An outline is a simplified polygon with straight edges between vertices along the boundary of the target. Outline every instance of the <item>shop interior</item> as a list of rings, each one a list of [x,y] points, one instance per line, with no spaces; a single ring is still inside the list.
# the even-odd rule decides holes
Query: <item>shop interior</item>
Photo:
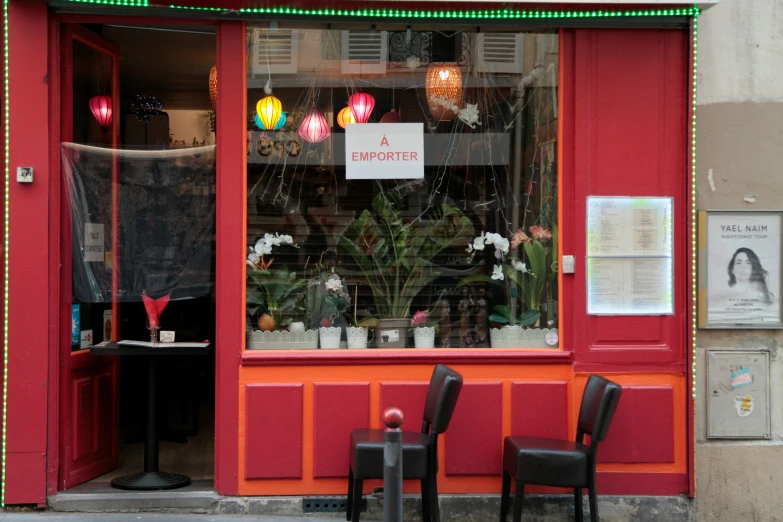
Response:
[[[106,24],[81,26],[119,47],[119,134],[116,148],[138,151],[134,166],[120,159],[119,250],[119,292],[109,290],[112,262],[107,221],[105,273],[80,273],[81,259],[77,253],[79,230],[74,226],[73,283],[73,304],[77,306],[82,340],[74,337],[73,352],[85,349],[84,332],[93,332],[95,344],[111,339],[112,299],[117,293],[118,340],[150,340],[149,322],[138,289],[151,287],[172,288],[171,300],[159,317],[161,331],[173,331],[177,342],[213,342],[215,338],[215,256],[214,211],[215,202],[214,153],[201,155],[209,160],[200,166],[197,189],[187,201],[187,208],[198,212],[203,222],[199,234],[164,237],[141,217],[125,216],[134,202],[123,201],[126,188],[148,169],[154,183],[155,176],[165,175],[171,165],[162,165],[157,153],[173,149],[214,150],[214,88],[210,97],[210,74],[215,62],[215,27],[210,25],[132,26]],[[194,485],[212,488],[214,471],[214,343],[206,356],[160,356],[157,383],[160,470],[190,476]],[[111,479],[144,470],[147,374],[143,357],[119,357],[119,467],[75,488],[108,488]],[[76,41],[73,48],[73,143],[111,148],[111,138],[92,104],[111,92],[111,61],[89,46]],[[180,283],[187,280],[188,292],[177,287],[177,280],[156,286],[149,275],[170,272],[180,270]],[[196,251],[199,263],[176,267],[177,255],[182,250]],[[83,290],[85,277],[105,286],[96,298]],[[84,148],[73,164],[89,162],[91,148]],[[177,205],[162,201],[163,206],[171,205],[167,214],[175,223]],[[139,258],[155,258],[153,263],[137,263],[128,252],[135,252]],[[107,193],[101,206],[112,208]],[[182,230],[188,227],[187,216],[179,225]]]

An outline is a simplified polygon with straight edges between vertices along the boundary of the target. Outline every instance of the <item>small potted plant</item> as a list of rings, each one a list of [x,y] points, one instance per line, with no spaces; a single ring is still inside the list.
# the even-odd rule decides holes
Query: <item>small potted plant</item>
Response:
[[[306,308],[310,325],[313,329],[317,326],[319,330],[320,344],[321,349],[339,349],[342,335],[342,327],[334,324],[336,319],[341,317],[348,309],[351,301],[350,296],[345,292],[343,281],[333,268],[328,269],[319,263],[317,275],[313,277],[307,285]]]
[[[420,349],[430,349],[435,347],[436,325],[428,325],[431,311],[427,310],[420,310],[413,315],[410,322],[411,328],[413,329],[415,348]]]
[[[250,250],[247,260],[249,278],[256,286],[247,289],[247,303],[248,325],[256,324],[257,328],[249,328],[247,340],[247,349],[316,349],[318,340],[317,331],[300,329],[293,319],[302,314],[303,291],[307,283],[305,279],[297,278],[296,272],[289,272],[286,266],[271,270],[274,258],[265,259],[276,248],[284,246],[298,247],[290,236],[275,234],[265,234]]]
[[[353,302],[354,306],[353,311],[353,315],[351,318],[351,325],[346,327],[347,347],[350,349],[362,349],[367,348],[369,329],[377,327],[378,323],[377,318],[369,316],[360,320],[358,317],[358,286],[356,286]]]

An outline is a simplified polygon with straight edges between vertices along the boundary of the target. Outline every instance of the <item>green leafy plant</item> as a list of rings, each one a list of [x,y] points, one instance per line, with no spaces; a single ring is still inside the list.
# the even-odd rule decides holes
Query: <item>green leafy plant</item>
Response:
[[[411,303],[421,289],[435,279],[438,274],[432,262],[434,258],[448,248],[462,243],[470,237],[472,230],[470,220],[455,208],[445,204],[433,208],[431,212],[416,223],[403,219],[398,209],[398,202],[390,195],[382,193],[373,198],[372,211],[367,209],[351,223],[345,234],[336,235],[338,242],[352,257],[364,275],[373,295],[377,314],[384,318],[407,318],[410,312]]]
[[[255,283],[256,288],[248,289],[247,293],[248,313],[254,317],[261,314],[268,314],[274,319],[275,327],[279,328],[287,325],[296,316],[302,313],[303,290],[307,283],[307,279],[297,279],[296,272],[289,272],[287,268],[284,266],[274,271],[249,269],[248,274],[249,278]]]
[[[349,309],[351,301],[343,286],[343,282],[339,275],[333,269],[327,269],[319,264],[317,274],[307,283],[306,298],[307,321],[310,328],[316,328],[327,325],[322,322],[326,319],[330,327],[335,318],[343,314]]]

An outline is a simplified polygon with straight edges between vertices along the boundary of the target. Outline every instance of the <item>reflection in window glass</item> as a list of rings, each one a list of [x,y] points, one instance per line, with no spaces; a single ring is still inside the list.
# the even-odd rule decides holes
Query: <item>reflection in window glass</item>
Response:
[[[248,27],[248,200],[247,309],[248,349],[368,347],[544,347],[557,345],[557,190],[556,164],[558,53],[556,33],[473,32],[418,30],[363,30]]]

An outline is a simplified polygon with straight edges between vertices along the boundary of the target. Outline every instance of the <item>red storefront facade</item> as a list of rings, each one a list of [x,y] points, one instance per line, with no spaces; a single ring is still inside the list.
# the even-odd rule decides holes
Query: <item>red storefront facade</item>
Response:
[[[693,212],[692,187],[695,72],[698,8],[684,5],[632,5],[550,4],[430,3],[421,13],[404,4],[255,6],[214,4],[186,8],[23,0],[7,2],[6,178],[20,166],[34,167],[34,183],[6,182],[6,404],[5,503],[45,505],[47,496],[96,476],[117,457],[117,404],[110,406],[112,422],[101,422],[96,379],[92,412],[77,410],[74,383],[88,374],[116,379],[115,363],[93,361],[88,352],[63,352],[71,301],[63,289],[70,284],[70,245],[62,230],[69,218],[60,171],[60,145],[64,137],[62,43],[75,25],[106,23],[129,25],[215,25],[218,70],[215,249],[215,490],[222,495],[258,496],[338,494],[346,490],[349,433],[355,427],[379,427],[381,411],[394,404],[417,420],[433,364],[446,363],[464,375],[465,383],[456,413],[440,450],[439,490],[443,493],[499,493],[503,437],[514,434],[572,438],[582,392],[588,374],[602,374],[624,386],[623,397],[597,466],[599,493],[625,495],[694,495],[692,368],[693,326]],[[310,23],[421,24],[422,18],[443,24],[546,28],[557,31],[559,79],[556,124],[550,129],[558,141],[558,237],[560,253],[576,258],[575,273],[558,273],[559,347],[551,349],[444,348],[431,350],[301,351],[251,351],[246,348],[247,214],[247,24],[283,21],[293,25]],[[587,198],[591,196],[669,197],[673,203],[672,315],[607,316],[587,314]],[[72,453],[79,443],[101,449],[82,462]]]

